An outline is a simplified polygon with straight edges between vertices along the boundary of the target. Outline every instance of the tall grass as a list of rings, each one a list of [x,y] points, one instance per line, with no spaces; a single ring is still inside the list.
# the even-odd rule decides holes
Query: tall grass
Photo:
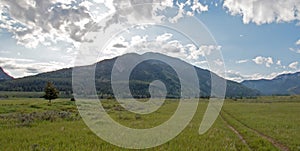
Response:
[[[287,145],[290,149],[295,150],[299,149],[300,143],[300,131],[299,127],[300,123],[298,116],[300,113],[300,100],[298,97],[294,98],[283,98],[286,100],[280,101],[276,97],[273,102],[270,97],[256,99],[254,104],[252,100],[243,100],[235,101],[227,100],[223,108],[222,114],[224,118],[219,117],[210,130],[205,135],[199,135],[198,130],[205,111],[207,106],[207,101],[200,101],[197,112],[184,131],[175,138],[163,145],[146,150],[169,150],[173,151],[190,150],[249,150],[248,146],[226,125],[229,124],[237,130],[242,135],[252,150],[278,150],[272,143],[253,132],[249,128],[257,130]],[[68,99],[61,99],[55,100],[50,106],[47,101],[42,99],[18,98],[12,98],[10,99],[0,100],[0,150],[127,150],[110,144],[102,140],[93,133],[85,124],[79,116],[76,105]],[[169,100],[157,111],[148,115],[140,115],[131,113],[123,109],[116,101],[108,100],[101,101],[105,109],[114,120],[126,126],[134,128],[149,128],[157,126],[167,120],[175,111],[178,105],[178,100]],[[228,121],[224,123],[224,119]]]

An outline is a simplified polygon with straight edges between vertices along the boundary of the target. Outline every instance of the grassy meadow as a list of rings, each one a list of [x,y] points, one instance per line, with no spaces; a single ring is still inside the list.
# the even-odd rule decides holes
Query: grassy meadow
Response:
[[[300,150],[300,96],[287,96],[285,97],[260,97],[256,99],[250,99],[226,100],[221,113],[211,129],[205,135],[199,135],[198,132],[200,124],[208,103],[208,100],[200,100],[197,112],[185,130],[172,140],[163,145],[146,150],[158,150],[162,151],[167,150],[173,151],[192,150],[192,151],[205,150]],[[76,104],[68,99],[58,99],[53,101],[51,105],[47,101],[40,98],[31,98],[9,97],[0,100],[0,150],[8,151],[21,150],[108,150],[126,150],[107,143],[95,135],[85,124],[81,118],[77,110]],[[167,100],[159,110],[149,115],[137,115],[124,110],[119,104],[112,100],[103,100],[102,103],[105,109],[113,119],[126,126],[134,128],[149,128],[154,127],[164,122],[174,113],[178,105],[178,100]]]

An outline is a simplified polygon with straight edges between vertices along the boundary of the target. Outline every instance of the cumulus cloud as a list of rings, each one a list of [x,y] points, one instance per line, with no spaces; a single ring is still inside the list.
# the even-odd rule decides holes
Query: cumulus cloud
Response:
[[[240,64],[249,62],[249,60],[247,59],[243,60],[239,60],[235,62],[238,64]]]
[[[63,1],[55,0],[21,0],[23,1],[15,0],[2,0],[0,3],[0,28],[6,29],[10,32],[14,34],[14,38],[18,41],[18,43],[30,48],[34,48],[38,46],[38,45],[47,41],[56,42],[58,41],[75,42],[73,43],[85,41],[84,36],[91,27],[95,24],[87,8],[79,2],[72,0]]]
[[[100,60],[106,59],[118,56],[122,54],[131,53],[135,53],[142,54],[148,52],[155,52],[164,54],[173,57],[179,58],[194,65],[202,67],[207,69],[207,62],[205,61],[205,57],[209,56],[215,51],[220,51],[222,47],[217,45],[205,45],[195,46],[194,44],[186,43],[185,44],[181,41],[173,40],[173,34],[169,33],[165,33],[157,36],[141,35],[136,35],[131,37],[133,38],[126,40],[123,36],[118,37],[110,43],[103,53],[105,58],[100,58]],[[218,65],[225,65],[221,60],[214,60],[214,63]],[[117,44],[118,45],[122,43],[126,48],[121,47],[119,48],[113,47]]]
[[[169,33],[165,33],[165,34],[157,36],[156,39],[156,41],[165,41],[170,40],[173,36],[173,34]]]
[[[237,71],[229,70],[227,70],[226,73],[226,79],[238,82],[241,82],[246,80],[250,80],[267,79],[271,79],[275,77],[275,76],[280,74],[281,73],[263,74],[259,73],[247,74],[243,74]]]
[[[122,44],[116,44],[112,46],[115,48],[126,48],[128,47]]]
[[[142,44],[148,41],[148,35],[143,36],[137,35],[135,37],[134,35],[131,39],[131,43],[129,44],[133,45]]]
[[[246,80],[246,77],[245,77],[238,72],[231,70],[227,70],[226,73],[226,79],[238,82],[242,82],[242,81]]]
[[[300,38],[299,40],[295,42],[296,47],[292,48],[288,48],[292,51],[298,53],[300,53]]]
[[[300,38],[296,43],[296,45],[300,45]]]
[[[207,69],[209,68],[208,61],[204,60],[206,61],[198,61],[194,62],[194,65],[202,68]]]
[[[231,80],[238,82],[241,82],[247,80],[252,80],[269,79],[273,79],[278,76],[283,74],[294,73],[291,71],[274,72],[273,73],[267,74],[256,73],[250,74],[243,74],[237,71],[229,70],[226,73],[226,79]]]
[[[255,64],[261,64],[259,65],[264,64],[265,64],[266,67],[271,67],[272,64],[274,64],[273,59],[270,57],[265,57],[260,56],[256,57],[254,60],[253,58],[253,62],[257,63]]]
[[[43,62],[39,62],[29,59],[22,59],[10,58],[6,58],[0,57],[0,66],[5,69],[5,70],[8,74],[14,76],[12,77],[18,78],[26,76],[34,75],[39,73],[52,71],[56,70],[61,69],[62,66],[67,67],[69,66],[65,64],[53,61],[47,63]]]
[[[296,70],[297,70],[299,62],[294,62],[290,64],[289,67],[290,68]]]
[[[204,57],[211,54],[213,50],[214,51],[217,50],[221,50],[222,47],[221,46],[211,45],[201,45],[198,49],[195,45],[191,44],[189,44],[185,47],[189,49],[190,55],[189,54],[188,59],[196,60],[200,58],[200,57]]]
[[[280,66],[282,66],[281,60],[278,60],[276,64]]]
[[[296,48],[289,48],[289,50],[297,53],[300,53],[300,49]]]
[[[88,0],[21,0],[2,0],[0,3],[0,28],[5,29],[12,33],[17,42],[22,45],[29,48],[36,48],[39,44],[50,45],[59,41],[71,43],[78,47],[81,42],[89,40],[84,38],[88,31],[101,29],[105,29],[112,24],[126,23],[130,22],[135,23],[141,23],[139,21],[153,19],[160,20],[167,17],[167,20],[172,20],[175,22],[186,15],[192,15],[208,10],[208,6],[197,0],[176,1],[170,0]],[[176,16],[168,16],[165,10],[169,8],[179,8],[180,11],[174,13]],[[96,23],[105,18],[108,17],[106,21],[105,25],[96,25]]]
[[[180,19],[185,16],[192,16],[198,13],[208,11],[208,5],[204,5],[200,0],[187,0],[183,1],[175,0],[176,1],[170,0],[114,0],[109,3],[107,0],[106,5],[113,6],[113,14],[110,19],[108,19],[103,29],[105,29],[114,24],[131,23],[139,23],[145,21],[154,20],[159,21],[165,20],[163,21],[169,21],[172,23],[176,23]],[[178,8],[178,11],[170,11],[167,13],[164,11],[171,8]]]
[[[9,54],[11,52],[9,51],[0,50],[0,54]]]
[[[127,42],[125,38],[123,36],[119,36],[121,37],[115,38],[113,41],[115,42],[111,43],[110,44],[108,47],[111,47],[120,49],[129,47],[129,42]]]
[[[300,21],[300,1],[296,0],[224,0],[223,7],[226,8],[231,15],[241,15],[243,18],[243,22],[247,24],[251,22],[253,22],[259,25],[268,23],[277,22],[277,23],[282,22]]]

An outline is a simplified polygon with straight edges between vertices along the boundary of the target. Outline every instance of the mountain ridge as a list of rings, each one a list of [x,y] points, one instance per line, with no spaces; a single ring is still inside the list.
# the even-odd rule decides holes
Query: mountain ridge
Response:
[[[241,82],[241,84],[250,88],[259,90],[263,95],[291,95],[300,94],[300,72],[295,72],[297,73],[291,73],[279,75],[272,79],[248,80]]]
[[[5,72],[1,66],[0,69],[0,80],[9,80],[14,79],[14,78]]]
[[[148,88],[149,88],[149,84],[155,80],[160,80],[165,83],[168,91],[167,97],[174,98],[180,97],[180,83],[176,73],[171,67],[163,62],[156,60],[148,60],[141,63],[135,67],[131,74],[130,79],[130,89],[135,97],[148,97],[150,96]],[[46,81],[52,81],[59,90],[65,93],[72,93],[72,70],[75,68],[83,68],[81,67],[75,67],[73,68],[67,68],[55,71],[43,73],[34,76],[26,77],[21,78],[8,81],[0,82],[0,91],[36,91],[38,92],[43,91]],[[105,60],[95,63],[96,67],[95,72],[95,79],[96,87],[98,94],[102,97],[113,96],[113,94],[110,82],[111,80],[111,71],[115,62],[118,57],[113,58]],[[211,72],[208,70],[202,69],[189,64],[177,58],[170,57],[159,53],[153,53],[156,55],[161,55],[165,56],[172,61],[177,61],[179,66],[183,64],[187,64],[195,68],[199,79],[200,91],[202,97],[210,97]],[[246,87],[236,82],[227,80],[227,89],[226,96],[256,96],[260,94],[259,91],[252,89]],[[130,55],[134,58],[138,57],[142,57],[147,54],[140,55],[136,54],[124,54],[126,55]],[[212,74],[218,78],[224,79],[213,73]],[[88,67],[87,65],[82,67]]]

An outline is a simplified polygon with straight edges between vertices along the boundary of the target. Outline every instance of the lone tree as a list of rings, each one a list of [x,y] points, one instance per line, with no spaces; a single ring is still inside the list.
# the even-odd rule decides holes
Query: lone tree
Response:
[[[57,98],[58,98],[59,91],[57,90],[51,82],[47,82],[47,83],[44,90],[45,94],[44,97],[47,101],[48,99],[50,104],[52,99],[53,100]]]

